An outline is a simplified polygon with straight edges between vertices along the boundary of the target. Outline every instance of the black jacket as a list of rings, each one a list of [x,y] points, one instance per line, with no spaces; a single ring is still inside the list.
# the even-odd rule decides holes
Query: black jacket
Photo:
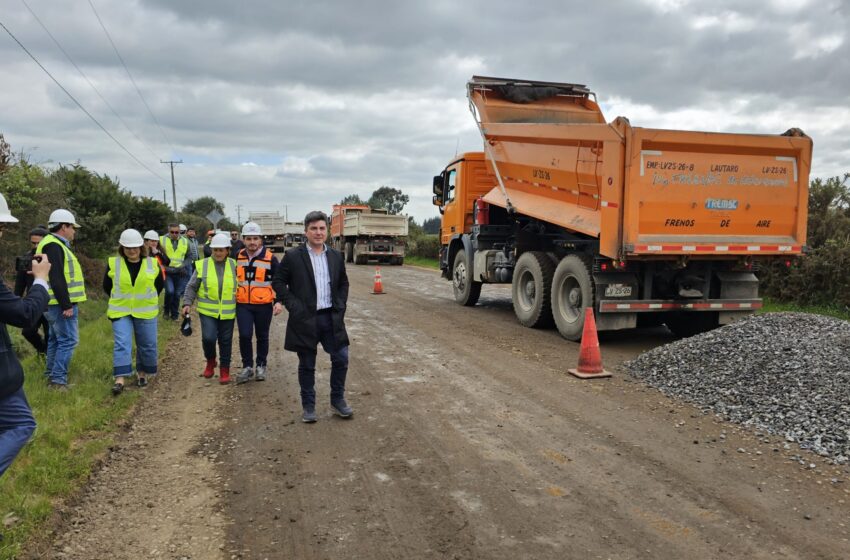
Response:
[[[273,278],[273,286],[276,296],[276,302],[282,302],[289,314],[286,330],[285,349],[292,351],[315,351],[318,343],[316,324],[316,313],[317,293],[313,268],[306,244],[286,252]],[[338,250],[327,248],[328,268],[331,281],[332,315],[334,335],[338,347],[347,346],[350,342],[344,326],[344,319],[349,289],[349,284],[342,255]]]
[[[20,298],[14,295],[4,283],[0,280],[0,399],[7,397],[18,390],[23,383],[24,377],[23,370],[12,345],[6,326],[7,324],[18,327],[25,328],[34,326],[42,314],[46,311],[49,298],[48,292],[43,286],[37,285],[32,286],[25,298]]]

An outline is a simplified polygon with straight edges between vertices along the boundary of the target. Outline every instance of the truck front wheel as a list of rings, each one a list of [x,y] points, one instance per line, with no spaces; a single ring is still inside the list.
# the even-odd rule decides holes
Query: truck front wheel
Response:
[[[471,277],[471,271],[468,265],[465,250],[460,249],[457,253],[454,260],[452,271],[452,282],[455,301],[460,304],[466,306],[474,306],[479,299],[482,283],[473,281]]]
[[[551,326],[552,320],[552,311],[550,305],[550,293],[554,268],[554,264],[545,252],[529,251],[521,255],[517,261],[513,275],[512,288],[512,300],[515,314],[522,325],[533,328],[539,328]]]
[[[589,268],[586,262],[577,255],[567,255],[558,265],[554,273],[552,284],[552,294],[551,301],[553,318],[560,334],[566,339],[577,341],[582,337],[585,315],[584,307],[593,307],[594,301],[594,287]]]

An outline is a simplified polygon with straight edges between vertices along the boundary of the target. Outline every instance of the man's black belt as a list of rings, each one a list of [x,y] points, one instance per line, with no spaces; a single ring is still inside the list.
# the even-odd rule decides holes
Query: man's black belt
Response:
[[[316,314],[328,314],[332,312],[332,308],[328,307],[330,308],[325,308],[317,310]]]

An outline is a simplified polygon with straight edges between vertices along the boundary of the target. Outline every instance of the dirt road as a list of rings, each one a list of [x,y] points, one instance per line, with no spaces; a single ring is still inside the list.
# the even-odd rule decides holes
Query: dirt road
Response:
[[[564,374],[575,362],[578,346],[561,339],[556,332],[524,329],[514,319],[505,287],[486,287],[476,309],[454,305],[449,284],[430,271],[409,267],[382,268],[386,296],[370,296],[373,267],[349,267],[352,286],[347,322],[352,341],[348,388],[354,419],[334,418],[327,407],[328,359],[319,354],[319,423],[301,424],[294,356],[282,351],[283,317],[274,324],[270,380],[229,387],[211,386],[196,375],[201,356],[197,337],[190,352],[172,352],[156,394],[151,395],[122,448],[106,461],[107,475],[95,475],[92,488],[66,516],[67,522],[45,554],[67,558],[207,558],[369,559],[422,558],[492,559],[505,558],[849,558],[850,550],[850,472],[809,456],[813,469],[788,460],[800,451],[766,435],[739,430],[691,407],[670,400],[621,374],[607,380],[580,381]],[[665,330],[607,336],[602,346],[606,366],[612,368],[644,349],[670,340]],[[157,483],[140,488],[132,481],[139,472]]]

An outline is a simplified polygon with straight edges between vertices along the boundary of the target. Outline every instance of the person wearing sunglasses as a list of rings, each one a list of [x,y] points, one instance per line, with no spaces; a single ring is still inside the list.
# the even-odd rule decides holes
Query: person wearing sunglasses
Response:
[[[188,258],[188,241],[180,234],[180,227],[178,223],[170,223],[168,230],[168,235],[160,237],[160,249],[168,258],[170,262],[166,269],[165,297],[164,302],[164,314],[167,319],[178,320],[179,304],[185,290],[186,284],[189,279],[189,274],[192,263]]]

